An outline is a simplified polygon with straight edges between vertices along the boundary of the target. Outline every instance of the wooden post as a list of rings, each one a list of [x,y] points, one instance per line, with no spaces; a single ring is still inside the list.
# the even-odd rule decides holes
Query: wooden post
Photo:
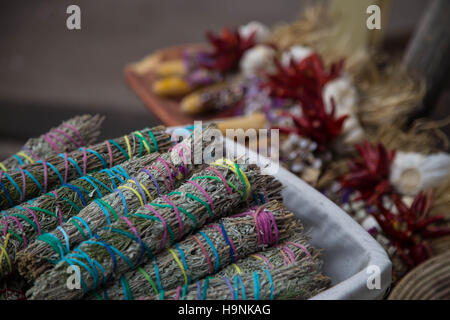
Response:
[[[334,20],[339,31],[338,35],[334,41],[338,42],[343,40],[348,42],[348,45],[355,50],[366,47],[372,47],[379,47],[384,37],[390,9],[391,0],[334,0],[330,2],[328,10],[329,14]],[[371,5],[376,5],[380,7],[381,25],[381,29],[369,30],[366,25],[367,17],[368,19],[367,8]]]
[[[447,74],[450,70],[450,0],[434,0],[424,14],[420,23],[415,33],[410,41],[404,56],[403,61],[407,68],[413,73],[426,81],[426,91],[424,99],[410,116],[410,121],[422,117],[429,115],[432,111],[443,88],[447,79]]]

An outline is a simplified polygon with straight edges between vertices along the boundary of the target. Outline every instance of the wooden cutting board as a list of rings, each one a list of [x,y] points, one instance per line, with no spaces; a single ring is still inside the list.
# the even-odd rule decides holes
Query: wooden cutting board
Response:
[[[211,113],[202,115],[193,116],[182,113],[179,105],[181,98],[176,99],[163,97],[154,94],[152,90],[153,84],[157,77],[153,70],[159,62],[171,59],[181,58],[183,50],[187,49],[204,48],[204,44],[187,44],[160,50],[142,59],[141,61],[129,64],[125,68],[124,72],[126,81],[130,87],[144,103],[148,109],[152,111],[166,126],[177,126],[191,124],[196,120],[211,120],[217,118],[224,118],[233,116],[235,112],[234,108],[229,108],[222,112]]]

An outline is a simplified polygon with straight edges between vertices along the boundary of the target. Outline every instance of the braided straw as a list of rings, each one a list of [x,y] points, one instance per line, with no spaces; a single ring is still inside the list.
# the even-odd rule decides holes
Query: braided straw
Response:
[[[121,274],[142,264],[155,253],[174,243],[212,219],[223,217],[231,214],[234,208],[248,203],[252,195],[252,188],[259,190],[266,188],[270,192],[280,195],[281,186],[273,177],[260,174],[258,167],[251,165],[244,165],[240,167],[226,159],[217,162],[211,167],[194,174],[190,180],[167,196],[161,196],[151,203],[141,208],[135,213],[125,216],[109,227],[99,232],[95,238],[82,243],[51,270],[41,276],[29,292],[32,299],[72,299],[82,297],[84,293],[95,288],[115,274]],[[83,290],[68,290],[66,283],[67,274],[66,270],[69,265],[74,265],[80,269],[80,279]],[[170,241],[161,241],[165,239]]]
[[[294,263],[289,265],[279,268],[246,274],[238,275],[231,279],[225,277],[221,278],[206,278],[191,285],[178,288],[159,295],[156,295],[146,298],[150,300],[162,299],[189,300],[257,300],[290,299],[307,299],[323,291],[330,284],[330,279],[313,270],[310,265],[303,263]]]
[[[165,151],[171,146],[170,136],[165,131],[163,125],[149,129],[139,130],[123,137],[97,144],[91,147],[83,147],[76,151],[68,153],[64,153],[51,157],[46,160],[40,160],[33,164],[27,165],[17,168],[18,172],[8,173],[0,170],[0,208],[6,209],[44,193],[72,180],[90,173],[119,164],[134,157],[140,157],[147,153]]]
[[[450,251],[449,251],[434,257],[421,264],[412,270],[403,278],[398,283],[393,290],[388,299],[391,300],[433,300],[450,299]]]
[[[247,210],[242,214],[226,218],[218,223],[206,225],[195,234],[190,236],[161,253],[151,262],[136,270],[130,271],[120,276],[120,279],[103,291],[104,297],[112,300],[123,299],[130,299],[157,294],[161,291],[173,289],[180,285],[189,284],[206,276],[214,274],[218,270],[252,253],[262,250],[266,247],[274,245],[279,241],[288,237],[294,230],[295,223],[293,214],[284,208],[282,204],[276,201],[271,201],[269,203],[251,210]],[[100,289],[92,298],[98,297],[103,293]]]
[[[0,221],[0,227],[3,231],[3,235],[0,238],[1,243],[5,242],[5,237],[9,232],[12,236],[8,242],[2,260],[0,260],[0,276],[11,273],[13,269],[9,267],[8,261],[14,263],[16,252],[22,249],[45,232],[53,231],[58,226],[80,212],[80,210],[96,199],[100,198],[116,189],[119,185],[124,183],[133,175],[140,171],[139,170],[153,162],[160,155],[157,153],[153,153],[139,158],[135,158],[127,161],[110,169],[103,169],[90,175],[84,176],[72,181],[53,191],[45,194],[25,204],[8,209],[2,212],[3,217]]]
[[[177,145],[167,153],[161,155],[154,164],[143,169],[125,184],[121,186],[114,192],[92,203],[79,212],[76,217],[61,226],[60,230],[54,230],[50,236],[39,239],[23,251],[18,258],[19,273],[29,280],[35,278],[47,268],[53,265],[46,260],[59,260],[61,256],[81,242],[90,238],[92,234],[123,216],[135,211],[140,207],[150,202],[159,195],[164,195],[180,185],[187,179],[194,169],[202,168],[204,164],[194,164],[195,150],[204,150],[207,144],[202,138],[211,128],[207,128],[201,135],[195,134]]]
[[[57,127],[52,129],[47,133],[37,138],[29,139],[19,152],[0,163],[0,170],[11,171],[17,167],[35,163],[37,161],[62,152],[70,152],[79,148],[85,146],[95,143],[100,132],[100,126],[105,118],[98,115],[80,115],[72,118],[64,122]]]

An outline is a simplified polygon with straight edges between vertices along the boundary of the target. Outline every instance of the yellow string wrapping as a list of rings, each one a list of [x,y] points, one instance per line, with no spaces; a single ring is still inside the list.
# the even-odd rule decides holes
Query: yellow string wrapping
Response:
[[[184,267],[174,251],[173,250],[169,248],[168,250],[172,255],[174,259],[178,265],[180,269],[182,272],[185,282],[185,284],[188,284],[188,278],[186,273]]]
[[[6,259],[9,267],[10,272],[12,272],[12,264],[10,259],[5,248],[6,248],[10,237],[10,233],[8,233],[5,238],[5,240],[3,246],[0,246],[0,252],[1,250],[0,257],[0,273],[2,277],[4,273],[3,271],[3,267],[2,260],[3,262],[3,257],[4,255]]]
[[[149,155],[150,153],[151,155],[151,151],[150,146],[149,146],[147,141],[142,134],[138,131],[136,131],[135,134],[140,137],[142,138],[143,144]]]
[[[27,160],[32,164],[36,163],[35,162],[30,156],[21,151],[22,152],[18,152],[17,155],[20,156],[21,156]]]
[[[247,177],[244,172],[241,168],[239,168],[239,174],[238,172],[236,165],[234,162],[228,159],[224,158],[215,161],[212,165],[222,167],[229,169],[237,175],[239,176],[240,173],[243,179],[246,186],[246,192],[245,199],[247,200],[249,196],[251,190],[251,186]]]
[[[234,263],[231,265],[234,267],[238,274],[241,274],[242,272],[240,268]]]
[[[7,168],[0,162],[0,169],[3,171],[7,172]]]
[[[142,198],[138,191],[137,191],[129,186],[121,185],[123,186],[119,186],[118,189],[127,189],[133,192],[138,198],[141,204],[141,206],[144,206],[144,203]]]
[[[128,151],[129,159],[133,158],[132,157],[132,152],[130,142],[128,136],[124,136],[124,139],[126,143]]]
[[[144,190],[148,197],[149,197],[150,201],[153,201],[153,198],[147,188],[141,183],[139,183],[139,184],[143,190]],[[137,185],[136,181],[132,180],[128,180],[128,182],[133,183],[136,185]]]

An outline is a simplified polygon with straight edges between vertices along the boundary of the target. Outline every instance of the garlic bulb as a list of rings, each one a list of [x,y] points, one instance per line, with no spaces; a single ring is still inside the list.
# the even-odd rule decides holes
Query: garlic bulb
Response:
[[[446,180],[450,175],[450,155],[446,153],[441,152],[429,155],[424,155],[412,152],[397,152],[397,153],[391,166],[390,181],[397,191],[406,195],[414,196],[421,190],[425,191],[435,187]]]
[[[251,34],[255,32],[255,36],[254,39],[256,43],[260,43],[266,41],[270,35],[270,31],[268,27],[261,23],[256,21],[253,21],[239,27],[238,31],[241,37],[246,38],[248,38]]]
[[[296,45],[291,47],[282,53],[281,60],[281,64],[286,67],[290,64],[291,58],[295,62],[299,62],[307,57],[313,53],[313,50],[307,47]]]
[[[327,111],[327,112],[331,112],[332,107],[331,102],[331,98],[333,98],[336,106],[336,117],[346,115],[350,116],[344,122],[341,141],[346,144],[353,144],[358,142],[363,138],[364,134],[363,128],[360,124],[356,114],[356,110],[355,110],[358,98],[357,92],[350,77],[344,75],[327,83],[323,90],[323,97]]]
[[[268,46],[262,45],[258,45],[246,51],[240,61],[240,68],[244,75],[248,76],[256,74],[260,71],[264,71],[273,72],[274,68],[273,60],[276,53],[274,49]]]
[[[361,226],[367,231],[373,230],[374,229],[378,231],[382,230],[380,226],[374,217],[370,215],[366,215],[368,216],[361,222]]]

